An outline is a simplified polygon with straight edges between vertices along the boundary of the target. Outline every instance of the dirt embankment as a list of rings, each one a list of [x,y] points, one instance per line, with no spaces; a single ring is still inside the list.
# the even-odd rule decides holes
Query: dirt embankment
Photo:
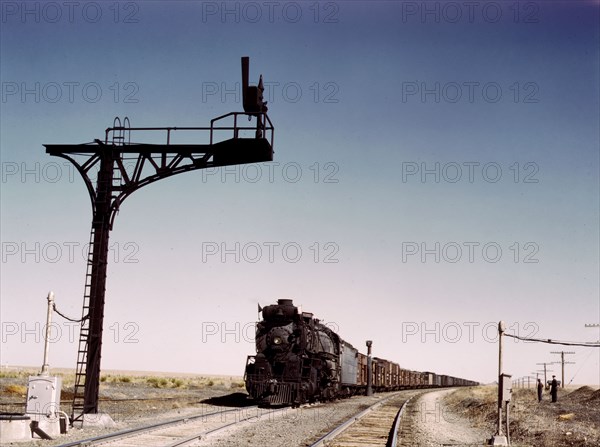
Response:
[[[576,389],[559,390],[558,403],[552,403],[549,394],[545,391],[542,402],[538,402],[535,389],[513,389],[512,400],[510,408],[510,436],[513,445],[541,447],[600,447],[600,391],[584,386]],[[492,435],[495,431],[497,423],[497,388],[493,386],[458,389],[447,397],[445,403],[455,411],[471,419],[474,424],[487,430]]]

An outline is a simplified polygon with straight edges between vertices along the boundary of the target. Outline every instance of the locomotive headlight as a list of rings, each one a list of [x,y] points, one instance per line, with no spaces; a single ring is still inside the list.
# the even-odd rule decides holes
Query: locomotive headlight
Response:
[[[281,337],[277,336],[276,335],[273,339],[273,343],[274,345],[278,345],[282,344],[282,340],[283,341]]]

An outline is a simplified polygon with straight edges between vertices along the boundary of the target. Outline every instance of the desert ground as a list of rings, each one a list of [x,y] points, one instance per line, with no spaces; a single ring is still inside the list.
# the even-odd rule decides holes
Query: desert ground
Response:
[[[600,446],[600,388],[585,386],[570,386],[564,389],[559,389],[558,402],[552,404],[548,390],[544,392],[542,402],[538,402],[536,392],[533,387],[513,389],[512,398],[509,414],[510,423],[509,428],[512,446],[556,447],[577,446]],[[497,387],[492,385],[458,390],[446,397],[445,403],[452,411],[467,417],[472,424],[485,430],[492,435],[495,431],[497,423]]]
[[[143,372],[139,371],[104,371],[101,376],[99,409],[103,412],[109,413],[119,427],[134,426],[161,418],[173,417],[182,413],[202,411],[203,406],[210,405],[242,406],[251,404],[245,392],[242,376],[213,376],[188,373]],[[559,390],[558,403],[551,403],[549,393],[545,390],[543,401],[539,404],[534,388],[513,389],[510,411],[510,436],[513,446],[555,447],[572,446],[600,446],[600,391],[597,387],[583,386],[572,386]],[[442,403],[449,414],[460,415],[460,421],[467,421],[470,426],[490,435],[495,432],[497,417],[496,409],[497,388],[493,385],[458,389],[447,394]],[[39,373],[36,368],[2,368],[0,372],[0,412],[23,412],[27,390],[27,377]],[[50,373],[62,376],[63,386],[61,398],[61,409],[69,414],[74,381],[73,370],[54,369]],[[53,445],[47,443],[31,445]]]

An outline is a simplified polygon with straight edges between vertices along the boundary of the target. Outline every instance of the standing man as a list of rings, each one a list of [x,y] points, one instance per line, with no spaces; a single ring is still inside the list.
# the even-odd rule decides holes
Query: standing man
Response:
[[[552,397],[552,401],[553,403],[557,402],[557,398],[558,384],[556,379],[554,375],[552,377],[551,387],[550,392]]]
[[[537,383],[537,390],[538,402],[541,402],[542,400],[543,385],[541,381],[542,380],[538,378]]]

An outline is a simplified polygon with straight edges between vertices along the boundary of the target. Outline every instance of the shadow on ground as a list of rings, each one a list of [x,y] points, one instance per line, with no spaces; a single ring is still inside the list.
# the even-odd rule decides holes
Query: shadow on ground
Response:
[[[234,407],[244,407],[256,405],[256,403],[245,393],[237,392],[231,394],[213,397],[205,399],[200,402],[203,403],[217,406]]]

